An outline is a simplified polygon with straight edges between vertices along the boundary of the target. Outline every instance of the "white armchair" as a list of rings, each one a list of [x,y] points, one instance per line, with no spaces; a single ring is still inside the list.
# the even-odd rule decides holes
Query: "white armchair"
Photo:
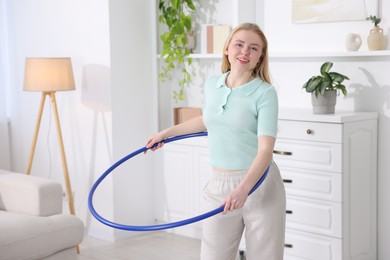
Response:
[[[62,187],[59,183],[43,178],[21,174],[0,170],[0,260],[45,259],[77,259],[76,247],[82,242],[84,233],[84,227],[82,221],[75,216],[68,214],[61,214],[62,210]]]

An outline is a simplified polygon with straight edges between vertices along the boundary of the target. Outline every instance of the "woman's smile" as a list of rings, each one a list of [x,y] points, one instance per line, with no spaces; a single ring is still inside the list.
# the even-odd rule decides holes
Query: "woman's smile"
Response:
[[[237,60],[241,63],[246,64],[250,62],[248,59],[244,58],[237,58]]]

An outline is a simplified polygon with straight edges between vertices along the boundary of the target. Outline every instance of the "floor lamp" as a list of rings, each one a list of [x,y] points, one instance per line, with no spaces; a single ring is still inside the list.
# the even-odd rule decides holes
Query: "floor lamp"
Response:
[[[74,90],[75,88],[71,60],[70,58],[26,58],[25,68],[24,89],[26,91],[35,91],[42,92],[41,100],[34,135],[27,167],[27,174],[30,174],[40,125],[43,109],[45,103],[46,95],[50,96],[55,119],[58,140],[61,157],[66,189],[69,205],[70,214],[75,215],[74,203],[66,159],[62,136],[56,101],[55,95],[56,91],[61,91]]]

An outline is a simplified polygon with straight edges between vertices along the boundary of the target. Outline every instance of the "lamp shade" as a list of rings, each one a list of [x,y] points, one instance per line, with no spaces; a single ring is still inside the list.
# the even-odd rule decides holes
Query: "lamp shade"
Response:
[[[42,92],[61,91],[74,90],[75,88],[72,66],[70,58],[26,58],[25,66],[24,89],[26,91],[38,91]]]

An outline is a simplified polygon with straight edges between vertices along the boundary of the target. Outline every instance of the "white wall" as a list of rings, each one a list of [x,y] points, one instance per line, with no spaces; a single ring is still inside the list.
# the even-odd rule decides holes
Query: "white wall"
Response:
[[[152,91],[152,20],[152,1],[126,1],[88,0],[76,1],[28,0],[15,0],[6,2],[10,52],[10,108],[8,112],[11,118],[13,171],[25,172],[41,93],[28,93],[22,91],[25,58],[31,56],[39,57],[68,56],[72,58],[77,91],[57,93],[57,99],[70,177],[75,196],[76,215],[86,223],[86,231],[91,235],[111,240],[116,240],[133,234],[109,228],[99,223],[89,214],[87,203],[89,191],[92,184],[110,165],[135,149],[144,145],[149,135],[156,131],[153,114],[156,109]],[[144,157],[123,165],[105,180],[95,193],[94,205],[99,214],[108,219],[125,224],[147,224],[154,221],[153,213],[152,156]],[[32,169],[32,175],[47,177],[63,182],[61,163],[58,151],[56,134],[52,120],[49,101],[47,100],[42,121]],[[68,210],[66,203],[63,210]]]
[[[136,0],[131,1],[125,0],[112,0],[109,5],[110,13],[110,30],[112,77],[113,113],[113,137],[114,157],[118,159],[144,146],[148,137],[157,131],[155,114],[156,104],[153,89],[153,60],[155,56],[153,50],[153,28],[155,19],[152,15],[152,1]],[[149,153],[145,155],[140,155],[126,163],[117,170],[114,176],[114,217],[117,222],[129,225],[145,225],[154,223],[153,180],[153,155]],[[127,234],[118,231],[115,238],[120,238],[134,233]]]
[[[110,53],[108,7],[108,0],[71,0],[67,1],[57,0],[10,0],[5,1],[8,29],[9,80],[7,101],[8,105],[7,113],[11,121],[12,168],[16,171],[25,172],[33,136],[40,99],[40,93],[22,91],[23,84],[24,64],[26,57],[71,57],[72,61],[76,87],[75,91],[57,93],[58,107],[71,182],[75,195],[75,204],[76,214],[86,223],[87,227],[96,226],[98,230],[102,225],[94,225],[95,221],[91,218],[87,208],[87,197],[92,181],[104,171],[112,162],[112,145],[111,108],[109,103],[102,104],[102,99],[91,94],[96,92],[97,87],[107,89],[98,93],[103,93],[109,88],[107,80],[110,72]],[[49,100],[46,100],[31,175],[47,177],[64,182],[53,116]],[[110,179],[106,186],[102,187],[103,193],[96,196],[104,206],[97,205],[99,210],[103,210],[109,219],[112,208],[112,192],[103,192],[111,189]],[[106,86],[94,84],[100,80],[104,80]],[[89,67],[99,66],[101,74]],[[100,232],[113,232],[110,228],[104,229]],[[64,203],[64,212],[68,211],[67,203]]]

